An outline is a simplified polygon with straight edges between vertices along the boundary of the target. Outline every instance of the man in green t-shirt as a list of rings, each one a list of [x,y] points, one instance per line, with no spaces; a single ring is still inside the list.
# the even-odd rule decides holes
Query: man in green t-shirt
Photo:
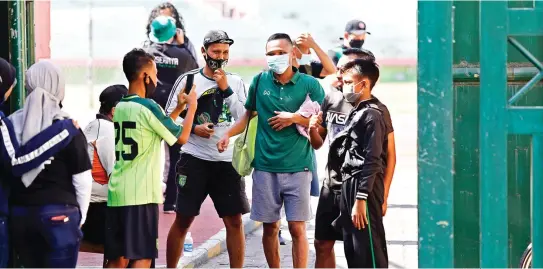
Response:
[[[311,218],[310,201],[310,185],[314,168],[312,160],[313,151],[308,139],[298,132],[296,125],[308,126],[309,120],[297,113],[307,97],[321,104],[324,98],[324,91],[319,82],[311,76],[299,72],[292,64],[295,55],[291,39],[287,34],[279,33],[270,36],[266,45],[266,54],[269,70],[258,75],[251,84],[245,106],[247,112],[228,132],[217,144],[219,152],[225,150],[231,137],[243,132],[250,118],[258,113],[258,120],[254,159],[252,165],[254,167],[252,196],[251,219],[264,223],[263,245],[270,268],[280,268],[278,233],[281,208],[284,203],[286,216],[293,241],[293,266],[297,268],[307,268],[308,244],[305,223]]]
[[[157,71],[153,56],[140,49],[134,49],[125,55],[123,62],[123,70],[129,82],[129,93],[116,105],[113,119],[115,130],[115,148],[116,162],[108,184],[108,207],[106,211],[106,235],[104,256],[108,261],[107,268],[125,268],[131,260],[134,268],[149,268],[153,259],[158,257],[158,204],[162,204],[161,174],[162,160],[161,156],[162,140],[166,141],[171,147],[174,143],[185,144],[189,137],[197,104],[196,94],[193,89],[188,96],[183,91],[179,95],[176,109],[171,113],[171,117],[166,116],[162,108],[155,101],[146,98],[152,95],[156,87],[157,79]],[[189,103],[188,112],[182,127],[173,122]]]

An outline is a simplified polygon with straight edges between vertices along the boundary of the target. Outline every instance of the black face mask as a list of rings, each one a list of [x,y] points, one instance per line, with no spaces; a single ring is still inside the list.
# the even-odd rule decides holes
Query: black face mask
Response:
[[[149,83],[146,83],[146,79],[148,76],[149,75],[145,74],[144,79],[144,86],[146,91],[145,96],[147,98],[151,98],[153,95],[156,89],[156,86],[151,78],[149,76]]]
[[[214,59],[212,58],[206,53],[204,56],[207,66],[213,70],[214,71],[218,69],[222,69],[227,65],[228,61],[229,60],[223,59]]]
[[[354,39],[349,41],[349,44],[351,48],[362,48],[363,45],[365,40],[356,40]]]

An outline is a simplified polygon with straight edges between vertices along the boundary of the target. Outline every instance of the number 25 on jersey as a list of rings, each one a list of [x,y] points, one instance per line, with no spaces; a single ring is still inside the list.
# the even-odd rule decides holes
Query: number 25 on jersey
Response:
[[[115,154],[116,160],[119,161],[121,156],[124,161],[132,161],[137,157],[138,153],[138,146],[137,142],[132,139],[132,138],[127,135],[127,130],[136,130],[136,122],[128,121],[123,122],[114,122],[115,134],[115,143],[116,147]],[[122,141],[121,150],[117,150],[118,141]],[[124,150],[129,147],[128,152]]]

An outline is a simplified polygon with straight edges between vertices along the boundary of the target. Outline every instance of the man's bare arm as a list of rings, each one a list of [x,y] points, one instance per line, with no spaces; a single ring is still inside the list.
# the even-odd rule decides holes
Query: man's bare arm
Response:
[[[394,132],[392,132],[388,134],[387,163],[387,165],[385,170],[384,177],[385,192],[384,195],[385,201],[387,200],[394,173],[395,169],[396,161],[396,153],[394,136]]]
[[[230,137],[240,134],[246,129],[248,120],[249,120],[256,116],[257,114],[256,112],[248,110],[246,110],[245,114],[228,130],[227,135]]]

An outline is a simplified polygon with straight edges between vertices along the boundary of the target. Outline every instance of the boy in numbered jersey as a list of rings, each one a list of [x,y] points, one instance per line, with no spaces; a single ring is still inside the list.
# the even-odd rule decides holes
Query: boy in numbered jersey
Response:
[[[116,162],[108,184],[108,207],[106,211],[106,226],[105,257],[108,261],[107,268],[126,268],[130,260],[133,268],[149,268],[153,259],[158,257],[158,205],[163,202],[161,183],[161,154],[162,140],[166,141],[169,145],[186,143],[189,137],[197,104],[196,95],[193,89],[188,96],[183,92],[179,92],[175,108],[171,114],[171,118],[165,115],[163,109],[154,101],[147,98],[152,95],[156,87],[157,71],[153,56],[140,49],[134,49],[125,55],[123,62],[123,70],[129,82],[129,88],[128,95],[123,98],[115,108],[113,119],[115,131],[115,154]],[[176,124],[173,120],[184,110],[187,103],[189,107],[183,127]]]
[[[224,31],[214,30],[206,34],[201,50],[207,63],[204,67],[186,73],[177,80],[166,107],[166,112],[171,115],[177,99],[177,95],[185,86],[188,76],[193,76],[194,84],[198,85],[195,89],[198,96],[198,104],[193,131],[187,144],[183,145],[182,152],[176,168],[178,180],[178,194],[176,210],[176,220],[172,225],[168,236],[167,251],[167,268],[175,268],[182,254],[182,247],[186,234],[195,218],[199,213],[202,204],[208,195],[213,201],[218,214],[222,218],[226,228],[227,238],[227,245],[231,268],[239,268],[243,267],[245,243],[242,221],[242,215],[249,212],[249,205],[245,190],[245,184],[242,178],[232,166],[232,150],[219,153],[216,147],[216,143],[245,112],[244,104],[247,98],[244,82],[239,76],[223,71],[229,57],[229,48],[234,42]]]

